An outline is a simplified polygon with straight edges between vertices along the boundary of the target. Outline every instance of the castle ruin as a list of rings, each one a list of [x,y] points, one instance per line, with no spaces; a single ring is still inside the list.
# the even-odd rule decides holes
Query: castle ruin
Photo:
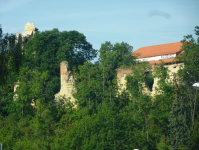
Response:
[[[18,42],[20,38],[21,39],[23,39],[21,40],[25,43],[27,43],[28,39],[32,37],[35,33],[37,30],[38,32],[38,30],[33,23],[29,23],[29,22],[25,25],[24,32],[22,34],[18,33],[16,33],[16,37]]]
[[[134,52],[134,53],[138,53],[141,55],[137,57],[137,61],[148,61],[150,66],[151,64],[152,66],[152,70],[150,71],[153,75],[153,69],[161,63],[160,60],[161,58],[165,63],[165,67],[168,67],[170,78],[171,76],[170,81],[173,80],[173,73],[177,73],[177,72],[182,64],[183,63],[173,64],[172,63],[173,59],[174,60],[175,56],[179,55],[181,53],[180,49],[183,43],[177,42],[176,43],[172,43],[153,46],[143,47]],[[53,95],[55,96],[55,100],[59,103],[59,100],[64,99],[70,100],[70,102],[75,103],[75,99],[72,94],[72,93],[77,92],[75,85],[77,82],[77,78],[75,78],[70,70],[70,66],[68,62],[64,61],[60,63],[60,75],[61,85],[60,90],[57,94]],[[126,82],[125,77],[133,74],[133,69],[132,71],[129,67],[124,69],[117,69],[117,79],[118,85],[122,88],[120,88],[119,92],[120,94],[122,90],[127,90],[126,87]],[[35,33],[38,30],[33,23],[28,22],[25,26],[24,31],[22,34],[17,33],[16,36],[18,41],[20,37],[25,44]],[[158,80],[158,78],[154,78],[154,82],[151,91],[149,88],[145,88],[145,93],[146,93],[152,96],[153,96],[159,93],[156,89]],[[14,87],[14,92],[15,92],[18,86],[19,82],[17,82]],[[17,97],[16,93],[13,98],[15,101]]]
[[[168,68],[168,73],[170,77],[170,78],[165,80],[165,82],[170,81],[168,82],[173,82],[174,76],[183,64],[184,63],[172,63],[173,60],[174,62],[175,57],[182,53],[181,49],[182,43],[180,42],[175,42],[177,43],[172,43],[159,45],[144,47],[142,47],[133,53],[132,55],[136,55],[139,54],[136,60],[137,61],[144,62],[142,61],[147,61],[150,66],[151,64],[151,68],[153,68],[149,71],[152,75],[154,72],[154,68],[159,66],[161,63],[160,59],[161,60],[166,64],[163,66]],[[127,68],[123,69],[117,69],[117,81],[119,86],[121,87],[119,91],[120,93],[124,90],[126,90],[126,82],[125,77],[129,75],[133,75],[133,70],[130,69],[130,68]],[[155,89],[159,86],[157,84],[159,79],[158,78],[154,78],[154,82],[151,90],[143,83],[143,85],[145,88],[143,89],[145,94],[153,96],[159,94],[160,91],[159,91]]]
[[[76,78],[73,76],[71,70],[70,72],[70,67],[68,62],[66,61],[64,61],[60,63],[60,74],[61,84],[60,93],[59,91],[56,95],[55,93],[55,99],[58,103],[60,99],[64,99],[65,98],[74,104],[75,103],[75,99],[72,94],[73,92],[77,92],[76,87],[75,89],[75,85],[77,82],[77,78]]]
[[[75,100],[73,96],[72,97],[72,93],[76,91],[74,83],[75,84],[77,80],[77,79],[72,76],[72,72],[70,71],[70,67],[68,62],[66,61],[64,61],[60,63],[60,72],[61,84],[61,88],[59,93],[55,94],[55,99],[58,103],[60,101],[58,100],[65,98],[73,103],[75,102]],[[18,42],[21,37],[21,40],[25,43],[27,42],[29,38],[33,37],[36,31],[38,31],[38,30],[33,23],[29,23],[29,22],[25,25],[24,32],[22,34],[18,33],[17,32],[16,37]],[[14,92],[16,91],[19,86],[19,81],[15,83],[14,88]],[[18,96],[16,93],[13,97],[13,100],[16,100]],[[33,102],[31,105],[35,105]]]
[[[33,23],[29,23],[29,22],[25,25],[24,32],[22,34],[18,33],[16,33],[16,38],[18,43],[20,39],[25,43],[27,43],[28,39],[32,37],[35,33],[37,30],[38,32],[38,30]],[[16,91],[19,86],[19,81],[15,83],[14,88],[14,92]],[[17,98],[18,96],[16,93],[13,97],[14,102]],[[24,48],[23,45],[22,48]],[[34,105],[33,103],[32,105]]]

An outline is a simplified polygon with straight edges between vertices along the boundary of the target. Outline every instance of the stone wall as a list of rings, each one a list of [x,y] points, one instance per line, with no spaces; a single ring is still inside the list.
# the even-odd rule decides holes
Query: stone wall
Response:
[[[124,90],[126,90],[126,82],[125,77],[133,73],[133,72],[130,68],[126,68],[124,69],[119,69],[115,70],[117,71],[117,81],[118,85],[120,88],[119,89],[119,93],[120,93]]]
[[[29,22],[25,25],[24,30],[24,32],[22,34],[18,33],[16,33],[16,38],[18,43],[19,39],[20,39],[25,43],[27,42],[29,38],[30,38],[34,35],[37,30],[38,32],[38,30],[33,23],[29,23]],[[17,87],[19,87],[19,81],[15,83],[14,88],[14,93],[17,89]],[[16,94],[14,94],[13,98],[14,102],[18,97],[18,95]],[[34,103],[30,104],[33,105],[34,105]],[[24,48],[23,45],[22,48]]]
[[[129,68],[125,68],[127,69],[119,69],[115,70],[117,71],[117,76],[118,86],[120,86],[119,92],[120,94],[122,90],[126,90],[126,83],[127,81],[125,79],[126,76],[134,74],[133,73],[133,71]],[[165,80],[165,82],[173,82],[174,74],[177,73],[177,72],[180,68],[180,66],[183,66],[183,63],[180,63],[176,64],[168,64],[164,66],[167,67],[169,71],[168,71],[170,78]],[[157,82],[158,82],[158,78],[154,78],[154,82],[153,84],[152,91],[148,90],[150,89],[148,88],[144,85],[142,85],[146,87],[143,90],[144,93],[152,96],[156,95],[160,93],[160,91],[157,91],[156,88],[158,87]],[[153,74],[153,69],[158,65],[152,64],[152,65],[152,72]]]
[[[75,98],[72,95],[73,92],[76,92],[75,84],[77,83],[77,78],[75,78],[72,76],[72,72],[70,71],[70,67],[68,62],[66,61],[64,61],[60,63],[60,74],[61,84],[61,88],[59,93],[55,94],[55,99],[58,103],[60,101],[58,100],[62,98],[71,99],[69,100],[73,103],[75,102]]]
[[[34,35],[37,30],[38,32],[38,30],[33,23],[29,23],[29,22],[25,25],[24,30],[25,31],[21,34],[22,33],[16,33],[16,37],[18,42],[20,38],[21,40],[22,38],[22,41],[26,43],[28,40],[30,38]]]
[[[176,74],[180,68],[180,66],[183,66],[183,63],[179,63],[175,64],[168,64],[163,67],[167,67],[168,69],[169,79],[166,79],[165,82],[173,82],[174,76],[174,74]],[[158,78],[154,78],[154,82],[153,87],[151,94],[151,96],[157,95],[158,94],[162,92],[156,90],[157,86],[158,88],[157,81],[158,83]],[[179,79],[177,78],[176,78],[177,80]],[[155,66],[154,64],[154,66],[153,69]]]
[[[17,88],[19,88],[19,81],[15,83],[14,88],[14,92],[16,92]],[[18,94],[14,94],[13,99],[15,102],[17,100],[18,96]],[[32,101],[31,105],[34,107],[35,107],[35,103],[33,98]]]
[[[68,62],[66,61],[64,61],[60,63],[60,75],[61,85],[60,92],[56,94],[55,95],[55,100],[58,101],[62,98],[70,99],[70,101],[74,103],[75,101],[74,97],[72,95],[73,92],[76,92],[76,89],[74,84],[77,83],[77,79],[72,76],[72,72],[70,71],[70,67]],[[18,42],[20,38],[25,44],[28,40],[28,39],[34,36],[35,32],[38,31],[38,30],[33,23],[29,23],[29,22],[25,25],[24,32],[22,34],[18,33],[17,32],[16,37]],[[19,82],[16,82],[14,86],[14,92],[16,92],[16,91],[19,86]],[[16,93],[13,97],[14,102],[18,97],[18,96]],[[30,104],[34,106],[34,103]]]
[[[19,86],[19,81],[15,83],[14,88],[14,92],[16,92],[16,91]],[[18,97],[18,95],[16,94],[14,94],[13,99],[15,102]]]

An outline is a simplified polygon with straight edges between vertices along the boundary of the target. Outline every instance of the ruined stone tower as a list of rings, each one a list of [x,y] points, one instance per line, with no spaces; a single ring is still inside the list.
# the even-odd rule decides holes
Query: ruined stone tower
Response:
[[[64,61],[60,63],[60,70],[61,84],[61,88],[59,93],[55,94],[55,99],[58,103],[60,99],[65,98],[73,103],[76,101],[72,95],[73,92],[76,92],[75,83],[77,83],[77,79],[73,77],[71,72],[70,69],[69,63],[66,61]],[[33,37],[36,31],[38,31],[38,30],[33,23],[29,23],[29,22],[25,25],[24,32],[22,34],[18,33],[17,32],[16,37],[18,42],[20,38],[25,44],[27,42],[29,38]],[[19,82],[20,81],[16,82],[14,88],[14,92],[16,91],[19,86]],[[13,97],[14,101],[15,100],[19,97],[18,96],[16,93]],[[33,103],[30,105],[34,105]]]
[[[73,92],[77,92],[76,88],[75,87],[75,83],[77,83],[77,78],[75,78],[72,76],[72,72],[70,71],[70,67],[68,62],[66,61],[64,61],[60,63],[60,76],[61,84],[60,93],[59,91],[56,95],[55,93],[55,99],[59,104],[59,100],[62,99],[66,98],[68,100],[74,104],[75,103],[75,99],[72,95]],[[16,90],[18,86],[19,88],[19,82],[17,82],[14,87],[14,93]],[[15,101],[18,96],[16,93],[13,98]],[[33,106],[34,106],[34,103],[30,104]]]
[[[37,30],[38,32],[38,30],[33,23],[29,23],[29,22],[25,25],[24,32],[22,34],[18,33],[16,33],[17,42],[20,38],[21,38],[24,43],[25,41],[25,44],[28,40],[30,38],[34,35]]]
[[[22,33],[16,33],[16,38],[18,43],[19,39],[20,39],[25,43],[27,43],[28,39],[32,37],[35,33],[37,30],[38,32],[38,30],[33,23],[29,23],[29,22],[25,25],[24,30],[25,31],[21,34]],[[19,81],[15,83],[14,88],[14,92],[16,91],[19,86]],[[18,96],[16,93],[13,97],[13,100],[16,100]],[[24,48],[23,45],[22,48]],[[34,105],[33,103],[32,105]]]
[[[72,95],[73,92],[76,92],[75,83],[77,83],[77,79],[73,77],[71,72],[70,69],[69,63],[66,61],[64,61],[60,63],[60,72],[61,88],[59,93],[55,94],[55,99],[58,103],[59,101],[59,99],[65,98],[69,100],[69,98],[72,103],[76,102],[75,101],[75,99]]]

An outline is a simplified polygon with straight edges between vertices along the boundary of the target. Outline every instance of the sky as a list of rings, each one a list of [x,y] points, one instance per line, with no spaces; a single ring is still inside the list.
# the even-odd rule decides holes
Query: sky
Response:
[[[94,49],[99,50],[102,44],[109,40],[112,44],[125,42],[132,46],[134,51],[142,47],[169,43],[180,42],[186,34],[192,34],[195,39],[197,38],[194,31],[195,26],[199,26],[199,0],[120,0],[47,0],[0,0],[0,23],[4,33],[22,33],[24,30],[25,24],[29,22],[34,24],[40,31],[51,30],[56,27],[61,31],[66,31],[75,30],[85,35],[88,42],[92,44]]]

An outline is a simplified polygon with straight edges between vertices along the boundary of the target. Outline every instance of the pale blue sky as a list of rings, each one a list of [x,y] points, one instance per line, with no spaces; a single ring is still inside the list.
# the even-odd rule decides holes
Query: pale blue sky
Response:
[[[114,44],[117,42],[126,42],[134,47],[134,51],[141,47],[177,42],[183,39],[183,36],[189,34],[195,35],[194,31],[194,27],[199,25],[199,0],[122,0],[55,0],[0,0],[0,22],[4,33],[22,33],[27,22],[34,23],[37,28],[41,31],[50,30],[54,28],[58,28],[61,31],[77,30],[78,32],[82,33],[87,37],[87,41],[91,43],[95,49],[99,50],[102,43],[109,41]]]

